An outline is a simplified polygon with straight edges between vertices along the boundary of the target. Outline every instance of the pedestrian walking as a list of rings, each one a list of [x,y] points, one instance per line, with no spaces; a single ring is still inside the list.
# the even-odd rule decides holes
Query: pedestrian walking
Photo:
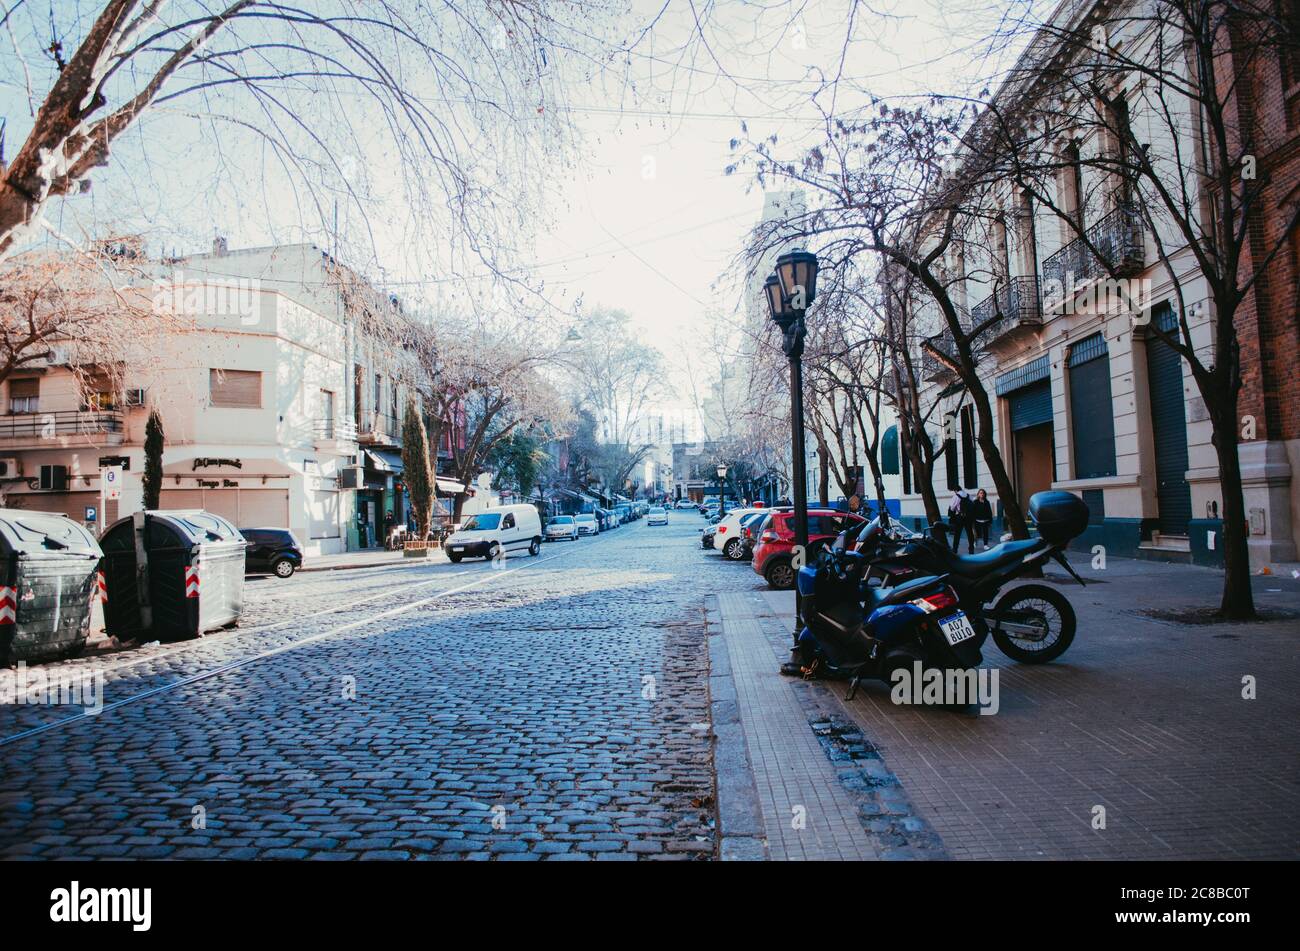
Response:
[[[983,549],[988,550],[991,525],[993,514],[991,504],[984,489],[979,489],[972,504],[972,518],[976,536],[982,543]]]
[[[968,548],[968,553],[974,554],[974,540],[972,516],[973,501],[964,489],[958,489],[951,499],[948,512],[949,518],[952,551],[957,552],[963,531],[966,535]]]

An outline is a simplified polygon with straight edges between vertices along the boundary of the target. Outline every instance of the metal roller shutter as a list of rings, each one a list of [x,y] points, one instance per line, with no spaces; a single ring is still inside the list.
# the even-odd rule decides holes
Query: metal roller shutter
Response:
[[[1178,353],[1152,334],[1146,340],[1153,432],[1155,446],[1159,529],[1162,534],[1186,535],[1191,515],[1190,487],[1186,480],[1188,455],[1182,361]],[[1166,303],[1152,316],[1158,327],[1172,334],[1178,333],[1171,307]]]
[[[1053,411],[1050,381],[1043,381],[1013,391],[1007,394],[1010,410],[1011,430],[1015,431],[1051,422],[1053,418]]]
[[[1080,479],[1114,476],[1116,472],[1114,432],[1114,417],[1108,351],[1104,337],[1096,333],[1071,347],[1068,376],[1075,469],[1074,477]]]

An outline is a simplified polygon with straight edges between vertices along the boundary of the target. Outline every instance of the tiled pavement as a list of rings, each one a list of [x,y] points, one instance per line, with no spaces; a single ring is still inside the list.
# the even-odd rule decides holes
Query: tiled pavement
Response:
[[[1009,662],[989,641],[984,663],[999,669],[1001,709],[994,717],[895,706],[885,685],[863,685],[853,703],[843,703],[844,684],[790,684],[773,674],[788,647],[793,595],[759,591],[720,598],[732,656],[737,658],[737,694],[766,719],[776,713],[792,736],[774,741],[772,722],[743,721],[760,795],[774,809],[788,800],[789,771],[809,769],[813,784],[827,785],[823,769],[797,729],[791,704],[799,689],[809,689],[860,727],[900,785],[917,816],[937,833],[947,854],[955,858],[1050,858],[1187,859],[1300,857],[1300,764],[1300,668],[1296,663],[1296,619],[1243,625],[1185,625],[1143,617],[1138,611],[1213,602],[1219,575],[1206,569],[1111,559],[1104,573],[1077,566],[1101,585],[1062,587],[1080,614],[1079,635],[1068,653],[1054,664],[1034,668]],[[1260,606],[1300,607],[1300,588],[1291,578],[1257,578]],[[1258,699],[1242,699],[1242,677],[1257,677]],[[1106,828],[1093,829],[1095,806],[1105,806]],[[826,805],[843,808],[843,800],[832,791]]]
[[[734,682],[740,719],[746,726],[744,737],[755,782],[770,859],[874,859],[879,853],[856,819],[856,803],[837,780],[837,771],[809,726],[804,710],[789,685],[778,673],[761,619],[771,616],[764,601],[753,594],[723,594],[719,598],[724,638]]]

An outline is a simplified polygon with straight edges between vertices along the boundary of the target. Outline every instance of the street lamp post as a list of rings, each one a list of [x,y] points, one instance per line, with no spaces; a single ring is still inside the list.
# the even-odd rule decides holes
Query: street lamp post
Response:
[[[716,467],[716,472],[719,484],[719,520],[726,517],[725,502],[725,491],[726,485],[725,481],[728,470],[728,466],[724,463],[719,463]]]
[[[805,315],[815,296],[818,258],[807,251],[794,251],[778,256],[775,273],[766,279],[764,289],[772,319],[782,331],[783,339],[782,345],[790,366],[791,416],[792,428],[792,489],[794,509],[796,568],[807,560],[808,534],[805,439],[802,388],[802,356],[806,331]],[[796,611],[794,637],[797,646],[802,623],[801,599],[796,586]]]

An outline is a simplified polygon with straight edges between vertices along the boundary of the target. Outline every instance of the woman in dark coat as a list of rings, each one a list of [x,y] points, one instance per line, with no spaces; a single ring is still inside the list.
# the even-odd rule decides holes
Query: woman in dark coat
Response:
[[[979,489],[971,507],[971,517],[974,529],[974,537],[980,539],[987,550],[989,546],[989,536],[993,515],[992,508],[985,490]]]

